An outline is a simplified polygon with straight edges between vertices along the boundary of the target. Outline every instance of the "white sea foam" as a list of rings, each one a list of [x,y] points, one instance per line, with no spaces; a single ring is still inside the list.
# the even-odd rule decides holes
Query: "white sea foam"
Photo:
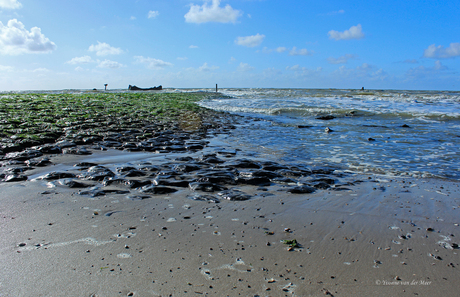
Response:
[[[226,98],[202,101],[201,106],[260,118],[264,121],[257,121],[233,131],[228,141],[252,151],[257,155],[288,163],[323,164],[363,172],[371,172],[380,174],[422,177],[434,176],[460,179],[458,167],[460,160],[457,149],[460,145],[460,138],[457,131],[460,126],[460,92],[412,91],[380,91],[285,89],[220,89]],[[333,115],[334,119],[327,121],[316,118],[322,115]],[[325,127],[332,129],[333,133],[325,133]]]

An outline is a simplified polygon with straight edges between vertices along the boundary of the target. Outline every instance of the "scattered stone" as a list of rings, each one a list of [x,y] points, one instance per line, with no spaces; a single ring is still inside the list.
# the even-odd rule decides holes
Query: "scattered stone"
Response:
[[[51,172],[41,177],[41,178],[45,180],[56,180],[66,178],[75,178],[76,176],[75,174],[66,172]]]
[[[315,192],[316,189],[313,187],[305,185],[301,186],[299,186],[292,188],[288,190],[289,193],[298,194],[307,194]]]
[[[193,182],[189,184],[190,190],[195,191],[211,192],[225,190],[228,188],[208,182]]]
[[[25,181],[29,178],[27,176],[19,174],[13,174],[11,175],[6,175],[3,179],[4,182],[12,182]]]
[[[215,203],[219,203],[220,202],[218,198],[215,197],[210,195],[194,194],[192,195],[188,195],[187,198],[190,199],[199,201],[203,201]]]
[[[168,194],[172,193],[177,192],[177,190],[173,188],[163,186],[151,185],[149,186],[142,187],[140,191],[143,193],[158,194]]]
[[[334,119],[337,117],[330,115],[326,115],[324,116],[320,116],[315,118],[321,120],[327,120],[325,121]]]
[[[251,196],[241,191],[232,189],[233,190],[229,190],[223,191],[218,193],[218,195],[224,199],[232,201],[241,201],[248,200],[252,198]]]

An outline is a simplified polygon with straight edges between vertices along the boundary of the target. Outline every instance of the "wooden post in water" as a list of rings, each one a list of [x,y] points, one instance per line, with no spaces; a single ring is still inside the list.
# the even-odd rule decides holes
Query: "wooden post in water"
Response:
[[[216,94],[218,91],[218,84],[216,84]]]

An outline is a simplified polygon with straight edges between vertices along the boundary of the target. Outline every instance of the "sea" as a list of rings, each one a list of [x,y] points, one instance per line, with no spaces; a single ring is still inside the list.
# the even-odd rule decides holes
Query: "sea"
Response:
[[[225,88],[219,90],[223,97],[199,102],[201,106],[240,115],[245,118],[244,124],[238,125],[226,139],[230,144],[242,147],[255,156],[289,164],[301,163],[306,165],[330,167],[365,174],[374,174],[390,176],[424,178],[438,178],[460,180],[460,91],[371,90],[319,89],[251,89]],[[198,91],[213,91],[208,88]]]
[[[436,178],[460,180],[460,91],[382,90],[325,89],[233,88],[220,88],[214,99],[209,99],[198,102],[201,106],[242,116],[242,123],[235,123],[236,128],[228,135],[219,135],[219,140],[229,147],[238,148],[251,156],[288,164],[329,167],[364,174],[375,174],[389,176],[425,178]],[[164,88],[162,92],[214,92],[217,90],[202,88],[186,89]],[[89,90],[63,90],[61,91],[40,91],[52,93],[81,93]],[[115,89],[107,92],[127,92],[126,89]],[[24,91],[18,93],[27,93],[36,91]]]

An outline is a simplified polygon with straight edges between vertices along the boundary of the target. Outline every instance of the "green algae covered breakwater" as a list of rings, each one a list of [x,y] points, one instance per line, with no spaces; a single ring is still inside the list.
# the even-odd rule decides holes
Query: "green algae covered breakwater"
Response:
[[[10,152],[21,151],[30,147],[46,144],[69,138],[82,144],[107,136],[107,134],[136,129],[141,129],[136,137],[141,139],[150,135],[149,127],[155,126],[154,130],[179,128],[183,130],[200,130],[213,125],[212,118],[216,118],[216,113],[198,106],[196,102],[207,98],[211,98],[220,95],[211,93],[95,93],[71,94],[40,94],[6,94],[0,97],[0,155]]]

